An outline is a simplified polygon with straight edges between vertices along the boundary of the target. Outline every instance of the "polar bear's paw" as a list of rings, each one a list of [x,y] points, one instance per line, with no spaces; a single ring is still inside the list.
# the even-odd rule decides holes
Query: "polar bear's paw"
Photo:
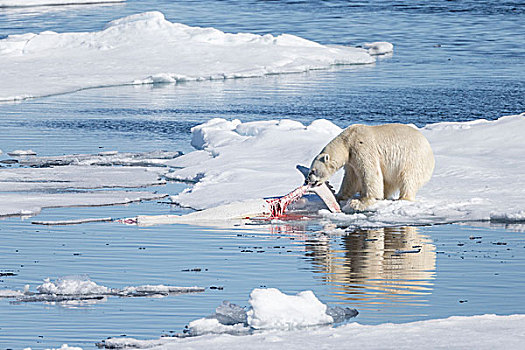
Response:
[[[367,198],[365,199],[352,199],[349,203],[348,205],[352,210],[357,211],[364,211],[370,206],[376,202],[376,200],[372,198]]]

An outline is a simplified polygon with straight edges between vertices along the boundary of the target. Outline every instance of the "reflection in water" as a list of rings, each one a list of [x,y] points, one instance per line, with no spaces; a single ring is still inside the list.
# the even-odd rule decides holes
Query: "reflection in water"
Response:
[[[360,301],[364,304],[379,304],[397,302],[424,303],[420,296],[431,293],[435,271],[435,264],[436,258],[435,247],[427,236],[421,235],[417,227],[402,227],[400,228],[386,228],[370,230],[358,230],[343,237],[339,247],[330,243],[330,237],[322,235],[319,239],[306,241],[306,248],[314,268],[314,272],[321,274],[321,278],[324,282],[333,286],[333,296],[339,299],[356,302]]]

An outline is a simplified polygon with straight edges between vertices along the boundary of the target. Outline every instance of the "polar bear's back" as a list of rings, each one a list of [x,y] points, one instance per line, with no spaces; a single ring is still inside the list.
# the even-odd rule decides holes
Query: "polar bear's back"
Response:
[[[362,147],[366,148],[371,152],[377,152],[379,157],[380,165],[385,180],[400,180],[398,175],[403,174],[405,179],[407,177],[416,181],[421,185],[427,182],[431,177],[434,167],[434,156],[430,145],[428,141],[419,130],[414,127],[403,124],[394,123],[373,126],[359,125],[353,125],[345,130],[348,134],[348,141],[354,143],[354,147]],[[410,171],[410,175],[405,173]]]

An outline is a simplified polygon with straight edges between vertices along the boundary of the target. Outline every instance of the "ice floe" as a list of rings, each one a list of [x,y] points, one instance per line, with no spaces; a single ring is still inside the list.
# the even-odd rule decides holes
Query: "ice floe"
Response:
[[[327,46],[292,35],[284,34],[276,36],[245,33],[231,34],[212,28],[191,27],[183,24],[169,22],[161,12],[147,12],[118,19],[108,23],[100,32],[58,33],[49,31],[8,36],[0,41],[0,82],[0,101],[9,101],[60,94],[90,88],[128,84],[170,83],[182,81],[252,77],[258,77],[271,74],[302,72],[314,69],[325,69],[334,65],[375,63],[375,59],[364,49],[341,46]]]
[[[429,140],[435,153],[436,169],[430,182],[421,189],[416,202],[381,200],[366,212],[333,214],[321,210],[325,217],[342,225],[360,227],[374,227],[490,220],[520,222],[523,217],[525,190],[525,159],[522,155],[525,144],[525,114],[502,117],[495,121],[479,120],[468,122],[440,123],[428,125],[420,130]],[[245,123],[236,120],[213,119],[192,129],[192,145],[198,150],[167,162],[170,166],[181,167],[166,175],[171,178],[182,180],[199,180],[194,186],[172,197],[173,202],[200,210],[235,202],[285,194],[303,181],[302,175],[294,168],[296,164],[308,164],[324,145],[342,130],[328,120],[316,120],[306,127],[299,122],[288,120],[252,122]],[[339,172],[331,179],[336,188],[342,179]]]
[[[178,151],[162,151],[161,150],[146,152],[128,152],[108,151],[95,154],[77,154],[57,156],[25,157],[18,160],[19,164],[24,166],[41,167],[72,165],[88,165],[111,166],[115,165],[132,166],[163,166],[166,160],[173,159],[183,154]]]
[[[165,184],[167,182],[161,176],[170,170],[163,163],[180,156],[180,152],[152,151],[153,152],[135,153],[106,152],[95,154],[80,154],[60,156],[50,156],[38,157],[25,155],[15,162],[18,166],[3,168],[0,172],[0,216],[11,215],[33,215],[39,213],[42,208],[76,206],[92,206],[116,204],[123,204],[136,201],[163,198],[164,194],[140,191],[133,192],[119,190],[125,188],[140,188]],[[116,189],[110,192],[106,189]],[[86,220],[90,222],[95,220]]]
[[[124,188],[144,187],[148,186],[165,184],[165,180],[159,178],[163,171],[158,168],[144,167],[117,167],[95,166],[69,166],[64,166],[40,168],[13,168],[3,169],[0,173],[0,193],[5,192],[30,191],[46,191],[64,189],[86,189],[113,188],[117,187]]]
[[[124,204],[145,200],[152,200],[165,197],[167,195],[141,191],[95,191],[91,192],[83,191],[77,191],[73,192],[48,193],[26,192],[0,193],[0,216],[18,215],[27,216],[37,215],[44,208],[70,207],[81,206],[98,206]]]
[[[127,0],[0,0],[0,8],[17,7],[47,6],[70,5],[92,4],[115,3],[124,2]]]
[[[499,316],[495,315],[466,316],[456,316],[444,319],[428,320],[401,324],[387,323],[376,325],[363,325],[355,322],[338,327],[322,327],[285,331],[281,330],[263,331],[247,335],[233,336],[226,334],[182,338],[168,337],[152,340],[140,340],[126,337],[107,339],[101,345],[105,344],[107,348],[126,348],[167,350],[176,349],[248,349],[288,349],[292,350],[317,349],[357,348],[362,349],[412,349],[416,348],[435,349],[461,349],[466,348],[487,349],[503,348],[511,350],[522,348],[525,337],[523,330],[525,326],[525,315]]]
[[[60,278],[53,281],[47,277],[42,284],[36,287],[37,292],[31,292],[28,285],[24,290],[14,290],[0,289],[0,298],[14,298],[14,302],[67,302],[97,300],[104,300],[109,296],[130,297],[166,296],[172,294],[203,292],[204,288],[195,286],[187,287],[182,287],[163,285],[150,285],[130,286],[122,288],[111,288],[104,286],[98,284],[84,276]]]

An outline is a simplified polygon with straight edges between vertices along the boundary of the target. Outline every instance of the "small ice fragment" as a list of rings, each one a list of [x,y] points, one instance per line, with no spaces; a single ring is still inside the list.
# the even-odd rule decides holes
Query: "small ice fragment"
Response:
[[[38,292],[44,294],[69,295],[88,295],[99,294],[101,295],[108,294],[112,291],[107,287],[98,285],[84,276],[80,277],[60,278],[53,282],[48,278],[45,279],[43,284],[37,287]]]
[[[17,157],[22,156],[27,156],[32,155],[30,156],[36,155],[36,151],[35,153],[34,151],[29,149],[30,150],[16,150],[9,152],[8,153],[9,156],[13,156]]]
[[[326,314],[330,316],[334,319],[334,323],[337,323],[342,322],[350,318],[356,317],[358,315],[358,311],[356,310],[357,309],[337,307],[339,306],[332,307],[328,306],[326,312]]]
[[[364,46],[368,49],[368,53],[371,55],[381,55],[393,52],[393,44],[392,44],[388,42],[373,42],[371,43],[365,43]]]
[[[215,317],[221,324],[228,325],[232,325],[240,323],[247,325],[247,314],[246,310],[242,307],[238,305],[231,303],[227,301],[223,301],[222,305],[216,308],[216,312]]]

